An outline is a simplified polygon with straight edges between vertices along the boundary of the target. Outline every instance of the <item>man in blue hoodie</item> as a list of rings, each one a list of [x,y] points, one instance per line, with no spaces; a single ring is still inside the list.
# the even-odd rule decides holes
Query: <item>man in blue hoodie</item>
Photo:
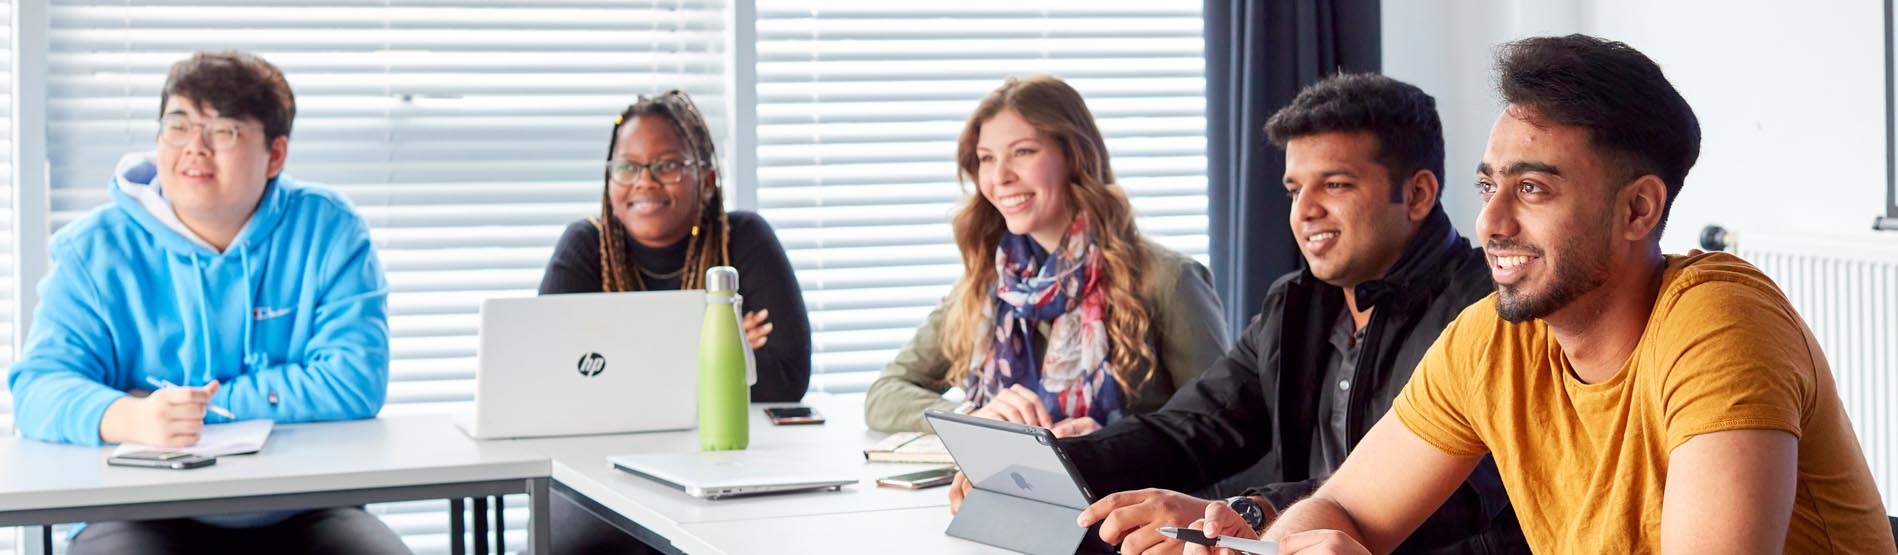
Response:
[[[38,284],[41,299],[21,357],[9,375],[19,431],[32,439],[87,445],[126,442],[164,446],[193,445],[205,423],[267,418],[281,423],[371,418],[386,398],[388,375],[387,285],[371,244],[368,226],[339,193],[282,175],[296,103],[282,72],[265,60],[240,52],[202,52],[172,66],[161,94],[160,129],[155,152],[126,155],[108,188],[114,203],[96,209],[53,235],[51,272]],[[214,552],[407,553],[394,532],[357,506],[323,510],[225,515],[205,518],[93,523],[77,534],[68,553],[191,553]],[[233,418],[206,411],[211,406],[226,408]]]

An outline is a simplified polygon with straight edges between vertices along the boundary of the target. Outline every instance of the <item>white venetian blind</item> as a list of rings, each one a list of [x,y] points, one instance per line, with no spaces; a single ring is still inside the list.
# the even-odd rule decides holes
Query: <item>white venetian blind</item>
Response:
[[[52,219],[55,228],[108,201],[107,180],[121,154],[154,148],[161,88],[168,66],[198,50],[235,48],[258,54],[284,70],[298,104],[286,172],[301,180],[327,183],[344,192],[368,220],[390,284],[392,379],[384,415],[457,410],[472,399],[478,304],[483,298],[532,295],[557,238],[567,223],[599,211],[602,168],[613,118],[638,95],[679,88],[693,94],[722,144],[729,137],[727,11],[724,0],[556,0],[541,2],[486,0],[143,0],[120,2],[53,0],[50,10],[48,108]],[[446,550],[443,502],[372,506],[423,553]],[[510,534],[509,547],[525,546],[518,532]],[[525,514],[509,514],[513,527],[525,522]]]
[[[245,2],[140,0],[135,7],[59,0],[52,5],[48,119],[55,227],[107,202],[110,171],[123,153],[153,149],[162,82],[169,65],[200,49],[236,48],[259,54],[284,70],[299,104],[286,172],[302,180],[327,183],[346,193],[369,221],[389,280],[393,365],[388,414],[445,409],[471,399],[478,300],[532,293],[564,224],[598,211],[601,169],[613,118],[638,95],[679,87],[694,94],[721,139],[726,135],[724,13],[722,2],[569,0],[542,3],[471,0]]]
[[[13,93],[11,0],[0,0],[0,230],[9,230],[0,235],[0,378],[6,376],[14,359],[14,318],[16,303],[12,279],[16,262],[15,235],[12,231],[13,221],[12,192],[13,177],[12,162],[13,138],[12,97]],[[6,390],[5,379],[0,380],[0,434],[10,434],[12,430],[11,396]]]
[[[777,231],[798,274],[810,312],[814,345],[813,390],[846,391],[865,389],[961,274],[947,219],[966,191],[956,183],[956,137],[979,99],[1011,75],[1049,73],[1062,77],[1085,96],[1103,131],[1116,175],[1134,201],[1140,229],[1162,244],[1206,262],[1208,241],[1203,34],[1199,2],[1114,3],[1022,0],[909,3],[866,0],[757,0],[758,208]]]

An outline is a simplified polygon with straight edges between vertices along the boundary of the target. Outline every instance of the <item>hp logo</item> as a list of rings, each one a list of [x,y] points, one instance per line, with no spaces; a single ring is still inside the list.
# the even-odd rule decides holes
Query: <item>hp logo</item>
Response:
[[[606,366],[605,358],[601,354],[591,352],[584,355],[578,360],[577,369],[581,375],[589,377],[595,376],[603,372]]]

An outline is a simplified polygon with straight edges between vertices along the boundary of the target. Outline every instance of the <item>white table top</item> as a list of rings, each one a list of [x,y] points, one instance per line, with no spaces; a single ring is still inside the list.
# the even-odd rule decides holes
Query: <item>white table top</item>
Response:
[[[352,421],[276,426],[260,454],[221,457],[214,466],[185,470],[150,469],[108,466],[105,462],[113,448],[62,445],[14,437],[0,439],[0,511],[71,508],[149,502],[192,500],[547,477],[551,473],[548,457],[515,446],[470,440],[444,416],[411,416]]]
[[[691,553],[714,553],[737,554],[805,551],[832,554],[995,554],[1004,550],[943,534],[952,516],[945,506],[835,515],[799,516],[747,521],[706,522],[686,524],[682,527],[694,540],[703,543],[702,549],[685,549]]]
[[[830,420],[819,426],[774,426],[762,415],[763,404],[752,406],[751,450],[793,451],[802,456],[832,456],[861,465],[860,483],[837,492],[814,492],[714,500],[699,500],[669,487],[611,468],[607,456],[643,452],[697,452],[697,431],[489,441],[471,440],[443,416],[392,417],[357,421],[277,426],[260,454],[222,457],[215,466],[181,471],[107,466],[104,462],[113,448],[69,446],[16,438],[0,438],[0,511],[50,509],[405,486],[551,477],[584,496],[671,540],[677,548],[693,553],[747,553],[774,550],[790,545],[825,546],[826,551],[853,552],[986,553],[994,549],[943,535],[950,519],[945,488],[904,490],[874,486],[876,478],[934,467],[927,464],[864,463],[860,452],[886,435],[868,430],[862,423],[862,395],[810,395],[806,400]]]
[[[696,431],[500,441],[545,454],[552,459],[552,478],[590,499],[667,538],[686,552],[752,552],[704,542],[686,526],[699,523],[735,523],[740,528],[769,519],[804,519],[849,522],[858,518],[854,513],[932,514],[941,516],[920,519],[900,527],[916,535],[940,536],[948,521],[946,489],[904,490],[875,486],[876,478],[935,467],[941,465],[862,462],[861,451],[886,435],[867,430],[862,422],[862,395],[811,395],[805,399],[830,421],[820,426],[773,426],[762,414],[763,404],[752,406],[751,440],[748,449],[794,451],[803,456],[833,456],[861,464],[861,482],[837,492],[813,492],[713,500],[697,499],[667,486],[613,468],[606,461],[607,456],[643,452],[689,452],[699,450]],[[857,545],[847,536],[828,537],[825,545]]]

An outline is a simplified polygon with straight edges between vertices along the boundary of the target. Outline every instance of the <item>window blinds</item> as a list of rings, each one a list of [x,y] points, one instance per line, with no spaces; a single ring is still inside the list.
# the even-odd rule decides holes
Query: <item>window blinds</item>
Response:
[[[679,87],[694,94],[720,139],[729,134],[724,93],[724,6],[706,1],[565,1],[547,4],[472,0],[388,2],[317,1],[202,5],[173,1],[110,6],[61,0],[52,9],[48,116],[54,226],[62,225],[109,200],[106,187],[113,165],[126,152],[153,149],[160,88],[169,65],[198,49],[236,48],[257,53],[284,70],[299,102],[286,172],[302,180],[328,183],[346,194],[368,220],[391,286],[392,382],[385,415],[450,409],[471,399],[478,301],[485,298],[531,294],[565,224],[599,211],[600,169],[614,116],[638,95]]]
[[[13,127],[12,109],[13,100],[12,1],[0,0],[0,229],[8,230],[0,240],[0,375],[9,369],[14,358],[14,316],[17,306],[13,280],[16,260],[13,227]],[[7,393],[5,381],[0,379],[0,433],[12,433],[11,395]]]
[[[812,319],[814,351],[813,390],[848,391],[865,389],[960,275],[960,262],[947,221],[966,189],[956,183],[955,140],[977,101],[1011,75],[1050,73],[1065,79],[1085,96],[1107,140],[1113,168],[1135,204],[1140,229],[1162,244],[1207,262],[1203,34],[1199,2],[1123,3],[983,0],[948,3],[903,3],[868,1],[757,0],[757,207],[776,229],[797,271]]]
[[[345,193],[367,219],[390,284],[392,383],[383,416],[462,409],[472,398],[478,303],[484,298],[531,295],[564,225],[599,211],[601,171],[613,118],[638,95],[680,88],[693,94],[722,144],[729,137],[727,5],[719,0],[560,0],[549,2],[482,0],[302,0],[298,1],[150,0],[111,3],[53,0],[50,10],[47,117],[53,227],[60,226],[109,201],[106,185],[120,155],[154,148],[160,88],[169,65],[197,50],[235,48],[258,54],[284,70],[299,104],[286,171],[299,179],[326,183]],[[373,506],[421,553],[446,551],[445,501]],[[517,528],[525,515],[508,515]]]

